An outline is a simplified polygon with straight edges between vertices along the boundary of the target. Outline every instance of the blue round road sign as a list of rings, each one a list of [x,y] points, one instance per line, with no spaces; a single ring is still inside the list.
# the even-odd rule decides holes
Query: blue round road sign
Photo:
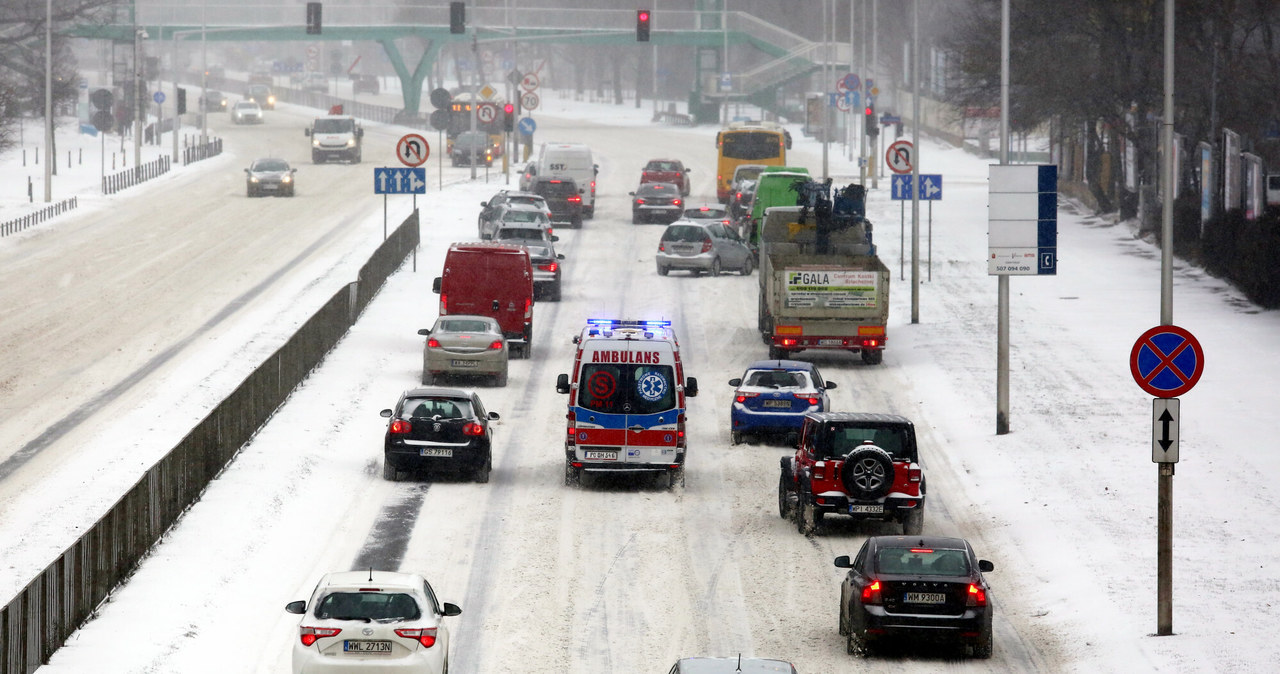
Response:
[[[1149,329],[1140,336],[1132,348],[1130,359],[1131,371],[1137,384],[1146,392],[1158,398],[1175,398],[1192,389],[1203,372],[1204,354],[1200,344],[1190,332],[1177,326],[1164,325]]]
[[[156,91],[153,96],[153,100],[158,104],[162,104],[167,99],[164,93],[160,91]]]
[[[536,129],[536,123],[532,117],[525,117],[520,119],[518,123],[519,132],[525,135],[532,135]]]

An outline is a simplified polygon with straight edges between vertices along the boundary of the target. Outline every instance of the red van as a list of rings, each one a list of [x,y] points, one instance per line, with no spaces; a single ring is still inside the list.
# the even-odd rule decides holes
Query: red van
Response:
[[[446,255],[442,275],[434,279],[432,290],[440,295],[439,315],[481,315],[495,318],[508,341],[510,352],[513,356],[526,358],[530,356],[532,330],[533,272],[527,249],[518,245],[490,242],[452,243]]]

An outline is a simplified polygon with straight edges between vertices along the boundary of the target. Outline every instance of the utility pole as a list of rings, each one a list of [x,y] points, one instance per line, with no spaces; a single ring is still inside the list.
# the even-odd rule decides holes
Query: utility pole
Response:
[[[143,91],[142,66],[140,61],[141,43],[146,34],[144,29],[137,27],[135,15],[134,67],[134,85],[133,100],[130,105],[134,111],[134,138],[135,170],[141,163],[142,117],[145,113],[145,106],[140,103],[144,100]]]
[[[52,0],[46,0],[45,62],[45,155],[44,178],[44,202],[52,202],[52,177],[56,159],[54,155],[54,113],[52,105]]]

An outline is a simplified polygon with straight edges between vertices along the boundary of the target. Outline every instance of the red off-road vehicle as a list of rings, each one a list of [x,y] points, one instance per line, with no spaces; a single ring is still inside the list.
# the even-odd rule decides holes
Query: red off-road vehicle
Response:
[[[902,416],[886,414],[822,412],[806,414],[801,428],[799,445],[794,456],[782,457],[778,497],[780,515],[784,518],[794,517],[800,532],[806,535],[818,533],[826,514],[843,514],[854,518],[900,522],[905,536],[922,534],[926,486],[922,468],[919,463],[915,431],[911,421]]]

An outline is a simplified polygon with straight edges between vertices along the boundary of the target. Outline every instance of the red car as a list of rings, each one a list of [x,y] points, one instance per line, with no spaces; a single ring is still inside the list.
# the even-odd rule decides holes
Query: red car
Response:
[[[681,161],[666,159],[655,159],[649,161],[644,168],[640,180],[641,184],[650,182],[675,184],[679,189],[682,196],[690,195],[690,187],[688,173],[692,170],[685,167]]]
[[[915,431],[912,422],[898,415],[869,413],[818,412],[806,414],[801,427],[799,444],[794,456],[782,457],[778,499],[780,516],[794,519],[800,532],[808,536],[818,533],[825,516],[838,514],[858,519],[893,521],[901,524],[905,536],[917,536],[922,533],[926,488],[923,470],[919,462]]]

